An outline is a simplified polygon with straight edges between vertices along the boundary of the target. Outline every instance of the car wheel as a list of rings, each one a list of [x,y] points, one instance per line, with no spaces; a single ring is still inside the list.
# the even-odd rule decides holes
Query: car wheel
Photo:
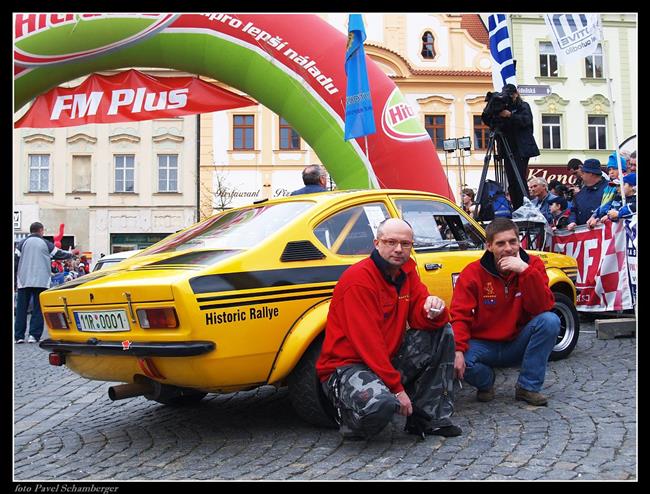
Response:
[[[554,293],[555,299],[555,304],[552,311],[559,316],[561,325],[556,344],[549,358],[550,362],[566,358],[572,352],[578,341],[580,325],[578,313],[571,299],[565,295],[560,293]]]
[[[333,428],[337,426],[334,417],[334,409],[323,393],[321,385],[316,373],[316,362],[320,354],[324,335],[317,337],[307,349],[298,363],[287,379],[289,391],[289,399],[294,409],[300,418],[313,425]]]

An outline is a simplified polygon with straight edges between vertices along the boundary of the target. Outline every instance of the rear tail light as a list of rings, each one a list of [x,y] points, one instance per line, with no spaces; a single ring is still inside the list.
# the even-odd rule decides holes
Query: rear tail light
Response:
[[[175,328],[178,327],[178,319],[174,308],[148,308],[146,309],[139,309],[136,311],[140,326],[145,329]]]
[[[64,313],[62,312],[47,312],[43,314],[49,329],[69,329],[68,323]]]
[[[64,355],[60,353],[53,352],[49,354],[49,361],[50,365],[57,366],[61,366],[65,364],[65,357]]]

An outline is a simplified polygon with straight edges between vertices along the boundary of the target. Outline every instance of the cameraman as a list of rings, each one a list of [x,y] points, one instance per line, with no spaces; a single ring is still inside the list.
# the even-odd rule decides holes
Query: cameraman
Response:
[[[519,174],[525,187],[528,176],[528,164],[529,158],[540,154],[533,135],[533,120],[530,105],[522,100],[514,84],[506,84],[502,90],[502,94],[511,100],[505,109],[501,110],[498,114],[500,118],[500,129],[511,148]],[[508,180],[508,189],[514,210],[522,206],[525,192],[519,186],[511,166],[504,166]],[[492,117],[484,110],[482,116],[483,121],[492,128],[496,122],[492,121]],[[504,151],[498,150],[500,154]]]

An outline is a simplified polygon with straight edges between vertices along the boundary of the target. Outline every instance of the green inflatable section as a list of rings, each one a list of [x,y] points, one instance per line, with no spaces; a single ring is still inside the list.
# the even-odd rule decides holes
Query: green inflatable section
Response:
[[[280,68],[279,61],[272,62],[255,51],[213,36],[193,33],[163,33],[136,44],[112,53],[82,60],[37,68],[19,77],[15,83],[14,96],[17,110],[35,97],[57,85],[97,71],[132,67],[155,68],[169,68],[210,77],[223,82],[246,93],[288,121],[316,153],[340,189],[362,188],[372,188],[365,163],[350,142],[344,141],[342,126],[302,84]]]

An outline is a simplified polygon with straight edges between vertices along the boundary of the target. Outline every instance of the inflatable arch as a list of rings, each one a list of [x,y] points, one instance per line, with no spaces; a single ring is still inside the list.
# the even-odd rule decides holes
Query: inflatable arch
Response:
[[[368,151],[363,138],[344,141],[346,75],[344,65],[347,37],[316,15],[300,14],[212,14],[15,14],[14,77],[15,108],[20,108],[39,94],[59,84],[97,71],[130,67],[163,67],[211,77],[246,93],[288,121],[314,150],[340,188],[401,188],[434,192],[453,199],[453,195],[432,143],[415,113],[395,85],[370,59],[366,59],[377,132],[367,137]]]

